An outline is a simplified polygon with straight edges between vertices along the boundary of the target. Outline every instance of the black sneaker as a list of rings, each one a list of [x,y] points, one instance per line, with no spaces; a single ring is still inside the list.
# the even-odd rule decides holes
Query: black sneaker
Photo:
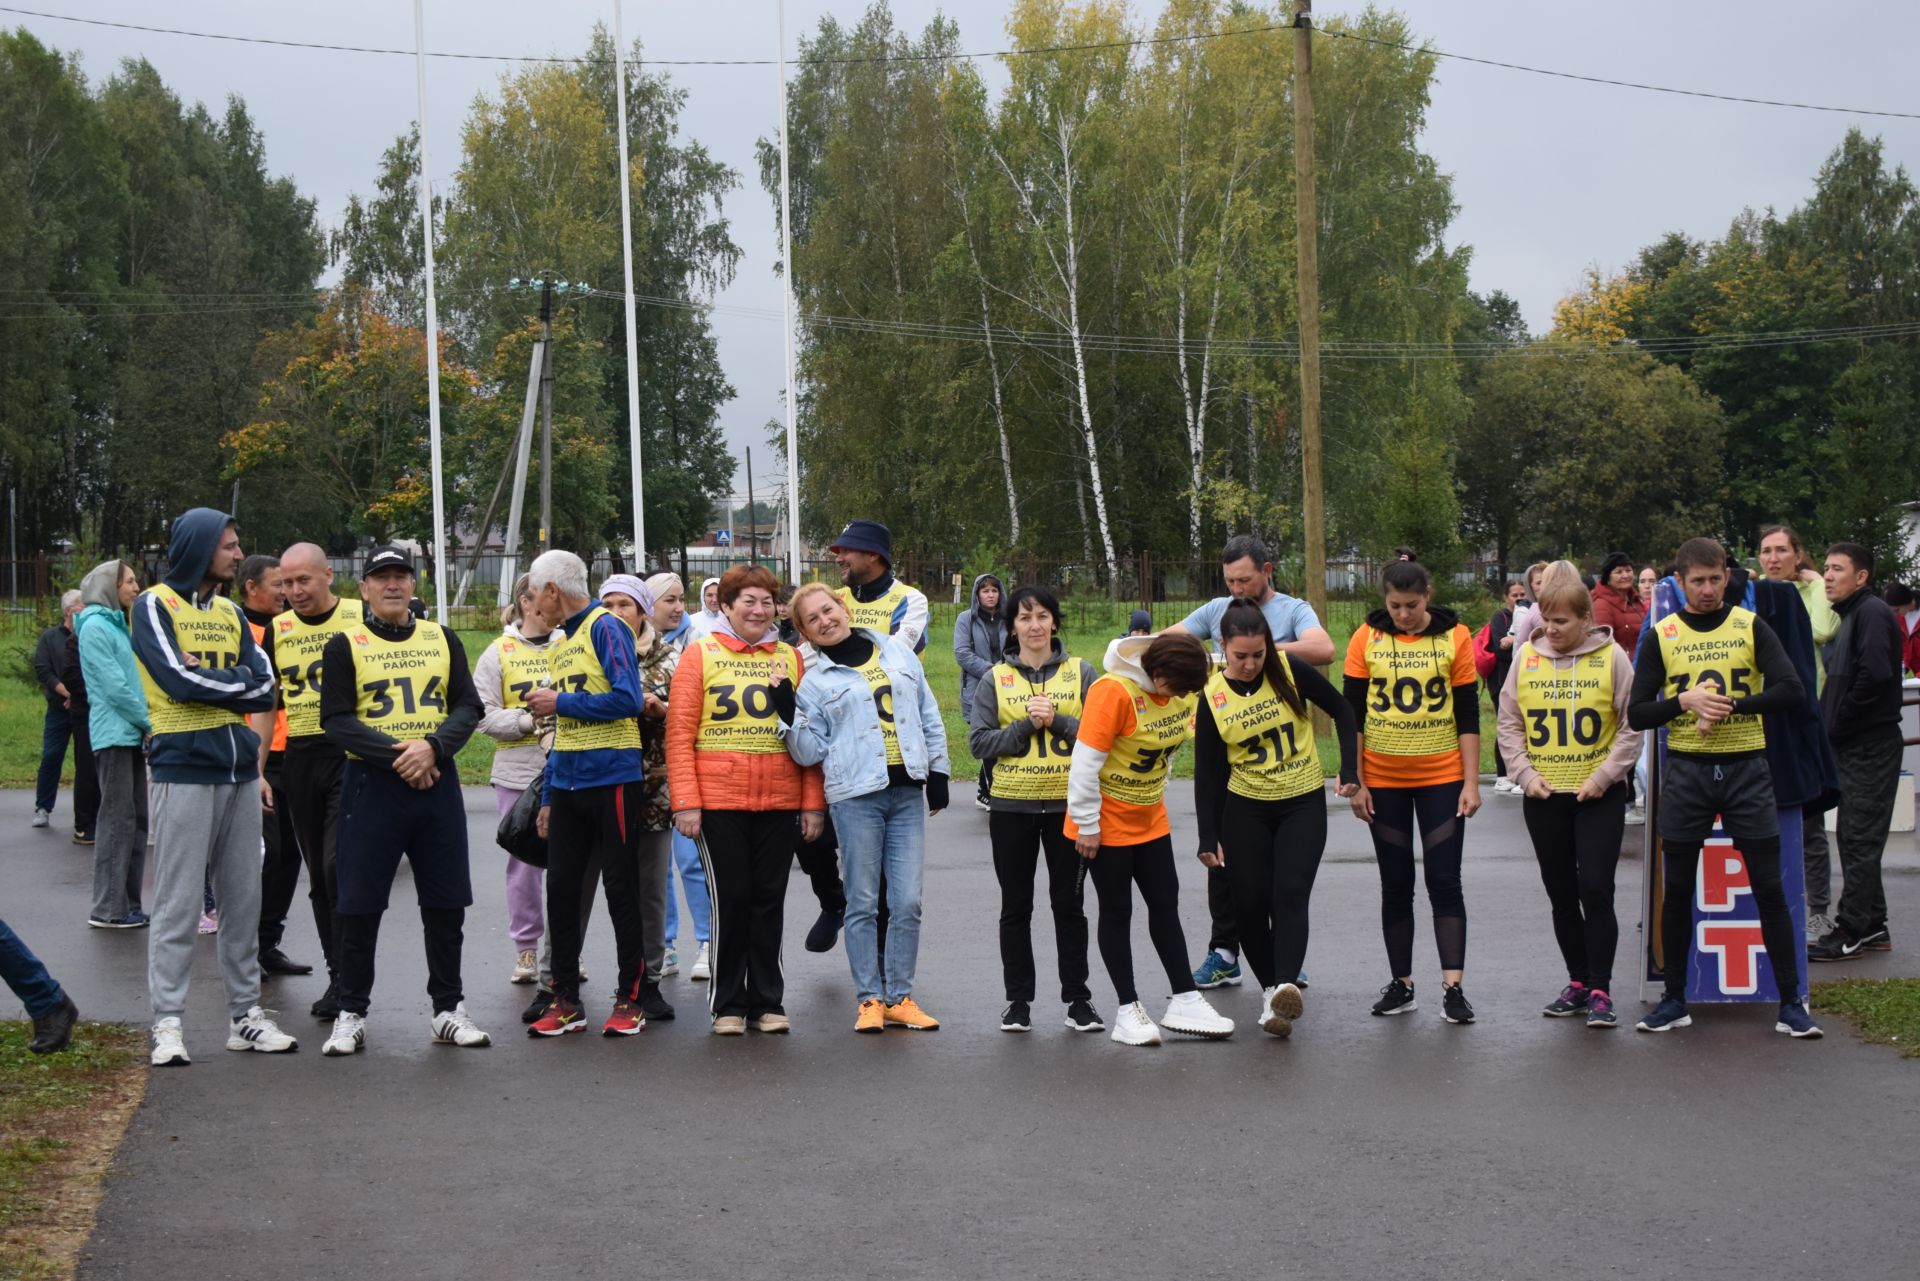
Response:
[[[1392,1016],[1414,1011],[1417,1007],[1413,985],[1396,978],[1381,989],[1381,999],[1374,1003],[1370,1012],[1376,1016]]]
[[[258,960],[262,973],[280,976],[299,976],[311,974],[314,970],[311,965],[298,962],[289,957],[278,946],[259,949]]]
[[[1089,1000],[1082,998],[1070,1003],[1066,1011],[1065,1025],[1076,1032],[1093,1033],[1105,1030],[1105,1025]]]
[[[675,1017],[674,1007],[662,996],[658,982],[643,982],[639,1002],[642,1013],[647,1021],[672,1021]]]
[[[323,995],[313,1003],[310,1010],[312,1017],[324,1021],[331,1021],[337,1018],[341,1012],[338,990],[336,984],[330,982]]]
[[[1469,1024],[1475,1021],[1475,1012],[1465,997],[1461,984],[1443,984],[1443,1015],[1446,1021],[1453,1024]]]
[[[825,953],[833,949],[844,920],[844,913],[823,910],[806,936],[805,949],[810,952]]]
[[[1815,962],[1833,962],[1856,959],[1862,956],[1866,947],[1865,939],[1855,935],[1843,925],[1836,925],[1834,929],[1807,948],[1807,960]]]
[[[551,990],[539,987],[530,1003],[521,1014],[522,1024],[531,1024],[543,1017],[555,996]]]
[[[60,1004],[32,1020],[33,1037],[29,1045],[30,1051],[38,1056],[60,1052],[68,1046],[80,1013],[69,996],[62,992]]]
[[[1871,928],[1862,936],[1860,941],[1864,950],[1871,951],[1886,952],[1892,950],[1890,932],[1884,924],[1875,928]]]
[[[1022,1000],[1009,1001],[1003,1011],[1000,1020],[1000,1029],[1005,1032],[1016,1033],[1025,1033],[1031,1031],[1031,1013],[1029,1003]]]

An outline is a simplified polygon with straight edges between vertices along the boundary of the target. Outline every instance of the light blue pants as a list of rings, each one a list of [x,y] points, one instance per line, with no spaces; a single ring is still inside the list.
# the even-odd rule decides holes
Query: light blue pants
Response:
[[[925,844],[926,799],[921,787],[890,786],[882,790],[832,804],[830,808],[838,836],[846,890],[845,943],[854,984],[860,1001],[881,998],[894,1005],[912,993],[920,931]],[[884,871],[890,920],[882,974],[876,920]]]
[[[681,886],[687,897],[688,913],[692,921],[696,942],[704,944],[710,940],[711,903],[704,866],[701,861],[696,843],[675,830],[672,839],[672,865],[679,869]],[[670,867],[665,892],[665,921],[664,936],[667,945],[672,946],[677,940],[679,918],[678,897],[673,888]]]

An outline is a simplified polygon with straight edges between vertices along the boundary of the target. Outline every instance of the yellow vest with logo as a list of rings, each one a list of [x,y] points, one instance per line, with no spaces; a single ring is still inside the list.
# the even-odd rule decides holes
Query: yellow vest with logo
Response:
[[[879,647],[875,645],[866,662],[854,669],[863,677],[872,693],[883,739],[886,759],[889,766],[903,764],[894,711],[893,689],[889,676],[882,663]]]
[[[1136,682],[1127,677],[1111,673],[1102,678],[1118,682],[1133,701],[1137,724],[1133,733],[1116,740],[1098,776],[1102,795],[1127,804],[1152,805],[1162,800],[1169,774],[1171,757],[1191,735],[1198,696],[1192,694],[1171,698],[1163,706],[1155,702]]]
[[[360,627],[365,619],[362,601],[340,598],[327,622],[316,625],[307,623],[292,609],[276,615],[271,624],[274,644],[273,655],[290,738],[320,737],[322,658],[327,642],[337,633]]]
[[[439,729],[446,719],[452,650],[443,631],[436,623],[416,620],[411,634],[404,642],[385,639],[363,624],[346,630],[354,668],[356,717],[369,726],[401,742],[423,738]]]
[[[1376,630],[1366,649],[1369,684],[1363,733],[1367,750],[1393,756],[1428,756],[1459,751],[1458,733],[1453,712],[1452,672],[1455,655],[1455,634],[1420,637],[1406,644],[1393,633]]]
[[[589,612],[576,633],[550,647],[547,655],[553,685],[558,691],[593,695],[610,693],[612,686],[592,644],[592,628],[600,618],[618,618],[599,605]],[[638,715],[614,721],[581,720],[557,715],[553,751],[569,752],[605,749],[641,749]]]
[[[891,635],[894,631],[894,612],[913,590],[896,579],[884,594],[874,601],[862,602],[855,598],[852,588],[845,586],[835,589],[835,593],[847,610],[854,629],[869,629],[884,635]]]
[[[1674,698],[1696,685],[1710,684],[1728,697],[1737,699],[1760,693],[1763,686],[1753,633],[1754,613],[1735,606],[1714,630],[1702,632],[1687,626],[1675,615],[1655,623],[1653,630],[1666,674],[1663,697]],[[1670,751],[1708,755],[1731,755],[1765,750],[1765,731],[1760,716],[1738,713],[1715,725],[1709,735],[1700,734],[1696,716],[1688,711],[1669,723],[1667,746]]]
[[[998,798],[1025,801],[1065,801],[1067,793],[1073,743],[1058,729],[1035,730],[1021,753],[998,756],[992,763],[992,794]],[[1035,695],[1044,695],[1052,701],[1056,716],[1080,717],[1083,708],[1081,663],[1067,656],[1049,679],[1037,686],[1010,663],[996,664],[987,675],[995,690],[998,724],[1002,728],[1027,721],[1027,703]]]
[[[773,664],[782,664],[789,682],[800,679],[799,657],[793,648],[777,641],[771,651],[760,649],[737,653],[710,635],[695,642],[701,654],[703,686],[701,714],[694,741],[695,749],[756,754],[784,753],[787,749],[780,732],[778,715],[774,710],[768,676]]]
[[[1613,646],[1606,646],[1561,665],[1540,654],[1529,640],[1515,657],[1516,697],[1521,712],[1529,763],[1557,791],[1576,792],[1610,754],[1619,726],[1615,702]]]
[[[501,675],[501,706],[507,709],[525,709],[527,696],[535,689],[552,683],[548,648],[532,646],[524,640],[511,636],[504,636],[495,642]],[[532,746],[539,742],[538,731],[518,739],[499,742],[499,748]]]
[[[243,636],[248,635],[244,617],[232,602],[216,595],[203,610],[162,581],[142,594],[152,596],[168,611],[179,650],[196,658],[200,666],[209,669],[228,669],[240,666]],[[153,734],[185,733],[246,723],[246,716],[221,706],[175,699],[160,687],[142,659],[138,665]]]
[[[1227,788],[1234,794],[1260,801],[1286,800],[1322,790],[1325,780],[1310,719],[1294,711],[1264,678],[1256,692],[1246,696],[1234,690],[1223,671],[1216,671],[1204,692],[1203,701],[1226,748],[1230,771]]]

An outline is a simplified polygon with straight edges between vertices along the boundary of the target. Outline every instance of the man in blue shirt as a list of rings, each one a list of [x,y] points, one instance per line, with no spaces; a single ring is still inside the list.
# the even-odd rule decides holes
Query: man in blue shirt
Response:
[[[1254,535],[1237,535],[1227,542],[1222,552],[1223,576],[1230,595],[1216,598],[1197,608],[1177,625],[1220,648],[1219,625],[1228,605],[1236,599],[1260,606],[1278,649],[1317,667],[1331,663],[1336,655],[1333,641],[1308,603],[1275,590],[1272,581],[1272,556],[1264,541]],[[1209,867],[1207,875],[1211,930],[1209,951],[1194,971],[1194,981],[1200,989],[1239,984],[1242,976],[1238,958],[1237,928],[1232,917],[1230,888],[1224,867]]]

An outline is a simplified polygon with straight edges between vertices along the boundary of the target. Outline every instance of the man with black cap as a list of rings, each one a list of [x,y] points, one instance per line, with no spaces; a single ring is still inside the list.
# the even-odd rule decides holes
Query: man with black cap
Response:
[[[325,733],[320,720],[325,648],[334,636],[363,624],[363,602],[336,597],[332,589],[334,569],[322,548],[308,541],[290,545],[280,556],[280,588],[288,606],[272,618],[262,644],[279,680],[279,702],[287,717],[286,739],[279,772],[279,786],[299,855],[307,870],[311,909],[328,973],[328,988],[310,1007],[313,1018],[332,1021],[341,1011],[337,1000],[338,950],[333,907],[336,891],[336,845],[345,754]]]
[[[424,931],[433,1042],[464,1047],[489,1046],[491,1038],[473,1024],[464,1007],[461,976],[464,912],[472,898],[465,812],[454,758],[478,725],[482,706],[458,635],[432,622],[415,619],[408,605],[417,582],[410,554],[392,545],[371,550],[360,578],[364,621],[329,638],[322,653],[320,719],[326,738],[345,753],[336,848],[337,898],[335,904],[339,1012],[322,1052],[328,1056],[351,1055],[363,1048],[379,927],[403,853],[410,863]]]
[[[858,519],[850,521],[830,549],[843,575],[844,586],[836,592],[848,610],[853,628],[867,628],[899,639],[917,654],[924,650],[930,615],[927,596],[893,577],[891,535],[887,526],[876,521]]]

